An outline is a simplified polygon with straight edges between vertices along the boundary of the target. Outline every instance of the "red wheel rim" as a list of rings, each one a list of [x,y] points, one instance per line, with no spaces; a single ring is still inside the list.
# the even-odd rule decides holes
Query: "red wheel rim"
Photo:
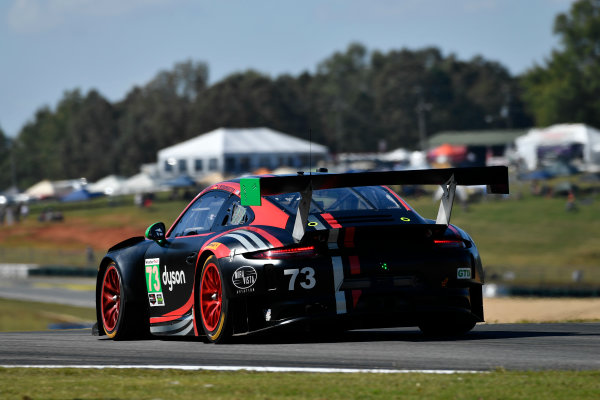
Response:
[[[217,266],[213,263],[206,265],[202,276],[200,294],[200,305],[203,322],[208,331],[214,331],[218,324],[221,316],[222,304],[222,295],[221,278]]]
[[[121,293],[121,289],[119,276],[115,266],[111,265],[106,272],[104,276],[101,295],[102,315],[104,327],[109,333],[115,330],[120,315]]]

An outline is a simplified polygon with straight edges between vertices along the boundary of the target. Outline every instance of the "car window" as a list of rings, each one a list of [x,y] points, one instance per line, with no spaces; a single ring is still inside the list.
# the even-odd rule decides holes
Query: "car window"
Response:
[[[342,188],[319,190],[313,191],[310,213],[317,213],[337,211],[364,210],[402,209],[401,205],[388,191],[381,187],[377,186],[370,186],[368,187]],[[291,213],[295,213],[300,199],[300,193],[287,193],[278,195],[269,196],[266,198],[278,204]]]
[[[219,212],[225,201],[230,194],[215,190],[204,195],[197,199],[186,211],[181,217],[171,232],[171,236],[188,236],[208,232],[212,227]]]
[[[382,187],[364,186],[366,187],[358,187],[352,188],[367,200],[371,204],[377,209],[381,210],[388,209],[395,209],[399,208],[399,204],[397,199],[389,192],[386,190],[382,190]]]
[[[245,225],[251,222],[253,216],[251,211],[249,207],[242,206],[240,203],[240,199],[234,196],[230,201],[225,210],[221,222],[221,226],[232,226]]]

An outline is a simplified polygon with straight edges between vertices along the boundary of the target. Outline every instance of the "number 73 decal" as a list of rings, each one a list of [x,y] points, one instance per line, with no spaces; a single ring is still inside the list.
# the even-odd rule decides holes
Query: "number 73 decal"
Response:
[[[304,289],[311,289],[315,287],[316,283],[315,274],[315,270],[310,267],[305,267],[301,269],[284,269],[284,276],[291,275],[288,289],[291,291],[295,290],[296,282]]]

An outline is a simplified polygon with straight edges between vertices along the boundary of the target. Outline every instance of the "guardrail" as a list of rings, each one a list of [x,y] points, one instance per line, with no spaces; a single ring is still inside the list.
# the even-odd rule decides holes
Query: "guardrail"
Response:
[[[31,276],[48,276],[81,277],[96,277],[97,273],[97,268],[84,267],[58,266],[47,265],[41,266],[37,264],[18,264],[0,264],[0,277],[2,278],[25,279]]]

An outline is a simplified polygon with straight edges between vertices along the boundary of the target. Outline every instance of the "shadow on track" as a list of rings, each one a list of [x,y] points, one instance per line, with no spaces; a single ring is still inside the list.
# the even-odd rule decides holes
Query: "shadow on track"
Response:
[[[524,324],[517,325],[501,325],[505,330],[495,325],[493,330],[489,326],[483,329],[476,328],[472,331],[462,336],[425,336],[416,328],[394,328],[322,332],[308,331],[300,329],[294,330],[275,330],[232,337],[229,344],[268,345],[314,343],[342,343],[391,342],[413,342],[417,343],[434,342],[448,342],[494,340],[545,337],[561,337],[585,335],[581,333],[572,331],[544,331],[537,326],[533,329],[523,329]],[[201,342],[208,343],[203,337],[153,337],[154,340]]]

